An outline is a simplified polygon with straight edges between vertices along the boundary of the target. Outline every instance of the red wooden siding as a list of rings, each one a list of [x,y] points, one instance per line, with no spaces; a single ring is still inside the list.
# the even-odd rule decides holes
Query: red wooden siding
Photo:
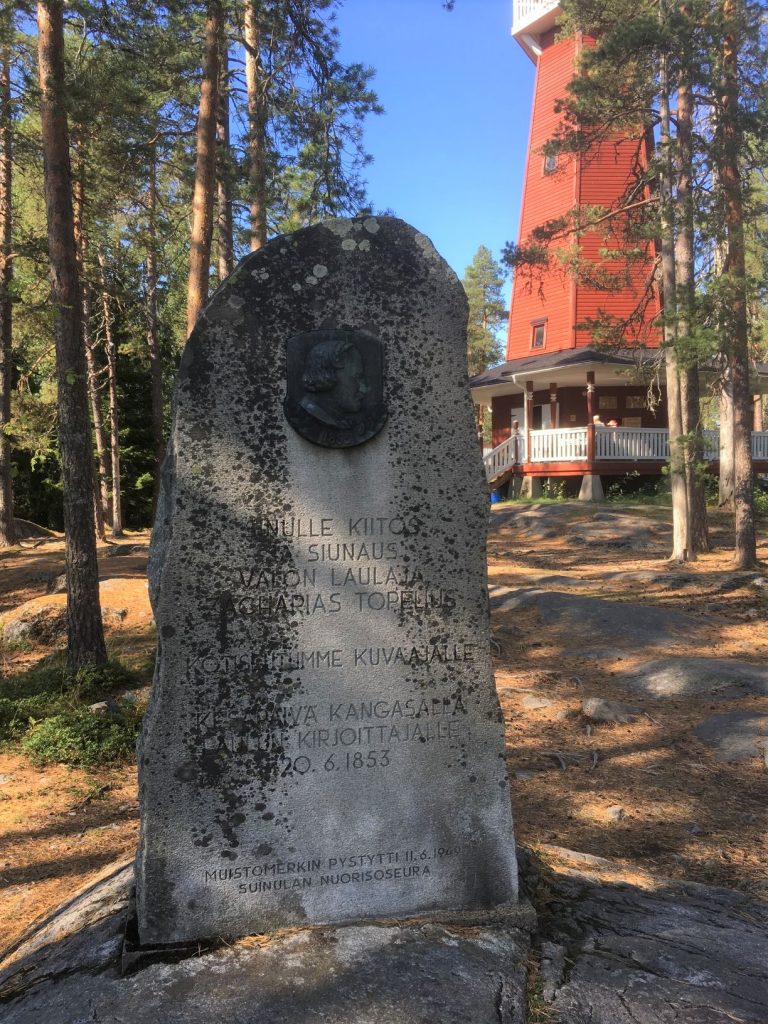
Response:
[[[538,62],[519,233],[519,239],[524,244],[535,227],[572,209],[577,203],[609,207],[625,192],[635,160],[645,158],[644,140],[636,139],[606,143],[586,161],[559,156],[558,169],[552,173],[545,173],[541,148],[554,135],[561,118],[555,111],[555,102],[566,94],[580,40],[574,37],[556,41],[552,32],[541,38],[542,52]],[[596,318],[602,310],[622,319],[630,314],[645,290],[654,259],[650,250],[646,262],[629,270],[621,256],[616,260],[604,257],[600,250],[616,248],[601,229],[585,234],[579,241],[583,253],[598,266],[627,277],[627,285],[617,292],[609,292],[578,282],[559,269],[532,280],[524,273],[517,274],[513,285],[506,358],[511,359],[531,355],[532,323],[546,320],[546,344],[542,351],[550,353],[593,343],[589,331],[576,326],[587,318]],[[645,324],[638,339],[649,345],[660,343],[658,331]],[[647,319],[654,319],[659,311],[658,293],[654,291]],[[638,340],[637,329],[627,332],[628,343]],[[571,237],[561,245],[566,249],[576,241]]]

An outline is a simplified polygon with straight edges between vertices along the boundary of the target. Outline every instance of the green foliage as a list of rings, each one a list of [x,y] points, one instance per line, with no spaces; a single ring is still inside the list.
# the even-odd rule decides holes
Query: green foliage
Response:
[[[760,488],[756,488],[754,492],[754,504],[755,514],[759,519],[768,520],[768,490],[764,490]]]
[[[100,717],[88,711],[86,705],[109,697],[117,691],[136,686],[139,676],[115,660],[102,667],[83,669],[73,675],[67,672],[61,656],[56,655],[21,674],[9,677],[0,683],[0,740],[17,740],[29,736],[46,722],[55,719],[67,723],[74,717],[85,715],[94,720]],[[119,733],[129,726],[135,729],[140,714],[134,706],[121,702],[111,720],[120,726]],[[102,733],[83,729],[83,737],[89,737],[88,742]],[[111,733],[104,740],[108,747],[115,741]],[[43,730],[44,743],[50,742],[50,731]],[[68,763],[88,763],[84,762],[68,761]]]
[[[503,349],[497,333],[506,324],[507,312],[502,295],[504,284],[504,273],[486,246],[480,246],[475,254],[472,263],[466,268],[463,283],[469,306],[468,337],[468,371],[471,377],[503,360]]]
[[[552,478],[547,478],[544,482],[542,488],[542,497],[554,501],[562,501],[566,499],[566,485],[564,481],[560,480],[558,481]]]
[[[189,232],[206,3],[163,3],[150,0],[79,1],[64,5],[66,82],[73,188],[82,195],[82,231],[87,243],[82,275],[102,413],[106,416],[109,401],[105,385],[105,318],[101,300],[103,270],[116,349],[124,526],[147,526],[151,520],[155,446],[151,428],[148,338],[148,253],[152,250],[156,272],[157,322],[167,429],[172,381],[185,338]],[[356,62],[342,62],[334,15],[336,0],[266,0],[258,5],[267,106],[267,203],[270,234],[289,230],[326,215],[366,210],[364,171],[369,159],[363,145],[364,118],[382,110],[371,87],[372,70]],[[50,295],[34,20],[17,4],[13,42],[13,410],[9,433],[12,448],[16,515],[59,529],[63,527],[53,337],[56,314]],[[223,162],[233,182],[236,258],[248,251],[248,144],[242,36],[243,2],[224,4],[230,52],[229,91],[232,132],[231,151]],[[150,172],[157,182],[154,215],[150,215]]]
[[[116,713],[102,716],[83,709],[70,711],[50,717],[33,726],[22,741],[22,748],[36,766],[41,766],[54,762],[83,767],[93,767],[101,765],[128,762],[134,757],[135,745],[140,726],[141,716],[135,706],[123,705]]]
[[[640,475],[639,471],[633,471],[611,482],[605,489],[605,497],[607,502],[624,503],[629,499],[639,504],[662,505],[668,505],[670,501],[669,489],[665,481],[666,474],[663,473],[660,479]]]

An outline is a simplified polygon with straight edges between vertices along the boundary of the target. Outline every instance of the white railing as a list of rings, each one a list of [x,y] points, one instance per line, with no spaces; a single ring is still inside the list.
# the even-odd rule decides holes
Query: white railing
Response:
[[[706,461],[712,461],[719,460],[720,456],[719,447],[719,430],[702,430],[704,444],[702,454],[702,458]]]
[[[752,455],[754,460],[768,461],[768,431],[753,432],[752,437]]]
[[[486,477],[489,481],[495,479],[520,462],[524,461],[523,440],[522,435],[513,435],[486,455],[483,460],[485,465]]]
[[[595,457],[599,460],[641,460],[664,461],[668,460],[668,430],[661,428],[630,428],[597,426],[595,430]]]
[[[579,461],[587,458],[587,427],[579,428],[549,429],[531,431],[531,462],[568,461]]]
[[[513,8],[513,32],[541,15],[558,6],[558,0],[515,0]]]
[[[529,461],[535,463],[558,462],[582,462],[587,460],[587,427],[537,430],[530,432],[531,449],[530,460],[526,456],[526,434],[522,432],[512,436],[484,456],[487,479],[492,480],[513,468]],[[666,428],[630,428],[597,426],[595,430],[595,460],[600,461],[632,461],[665,462],[669,459],[668,432]],[[704,430],[703,459],[708,462],[717,461],[719,457],[719,430]],[[752,454],[755,461],[768,462],[768,431],[752,433]]]

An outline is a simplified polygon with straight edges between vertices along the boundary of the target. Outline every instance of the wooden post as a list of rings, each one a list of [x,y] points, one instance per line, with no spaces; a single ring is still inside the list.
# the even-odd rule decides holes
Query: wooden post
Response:
[[[513,448],[514,458],[513,465],[520,465],[519,450],[519,421],[515,418],[512,423]]]
[[[526,381],[525,386],[525,420],[526,442],[526,461],[531,463],[531,433],[533,417],[534,387],[533,381]]]
[[[558,402],[557,383],[550,383],[549,387],[550,409],[550,429],[557,429],[557,404]]]
[[[587,460],[590,473],[593,471],[595,460],[595,426],[593,418],[595,414],[595,403],[594,399],[595,387],[595,376],[594,371],[587,371],[587,415],[588,419],[587,430]]]
[[[587,371],[586,399],[587,409],[587,417],[588,423],[592,423],[595,412],[595,402],[594,398],[595,390],[595,375],[594,371]]]

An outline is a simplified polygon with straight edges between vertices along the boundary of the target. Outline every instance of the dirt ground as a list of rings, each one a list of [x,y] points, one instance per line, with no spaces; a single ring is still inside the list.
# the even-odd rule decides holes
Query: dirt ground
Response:
[[[692,731],[706,715],[737,709],[768,709],[768,698],[750,697],[732,701],[634,698],[618,686],[614,676],[642,659],[667,655],[727,657],[764,663],[768,645],[768,595],[745,582],[723,592],[717,581],[731,571],[727,518],[713,516],[714,551],[684,569],[697,578],[683,587],[626,584],[620,574],[648,569],[674,577],[665,539],[645,551],[572,545],[561,536],[525,540],[515,525],[516,512],[494,516],[489,542],[489,584],[514,588],[530,586],[551,589],[544,572],[570,578],[569,592],[668,607],[701,619],[703,633],[677,636],[649,654],[619,643],[597,658],[581,648],[561,622],[544,622],[535,608],[525,607],[493,615],[496,680],[505,719],[518,841],[543,851],[551,844],[617,860],[628,869],[734,887],[768,897],[766,826],[768,772],[761,758],[723,765]],[[0,748],[0,950],[13,941],[34,919],[49,912],[110,863],[133,855],[138,827],[135,767],[89,771],[54,765],[37,770],[11,746]],[[109,653],[148,673],[155,634],[145,586],[148,535],[136,533],[120,542],[125,553],[114,556],[114,546],[100,550],[103,601],[127,614],[108,626]],[[45,597],[47,581],[63,571],[63,546],[57,539],[0,552],[0,617],[28,600]],[[581,700],[590,695],[642,705],[645,715],[630,725],[590,725],[581,713]],[[17,673],[48,652],[45,648],[7,651],[0,648],[1,674]],[[667,509],[612,509],[653,521],[670,521]],[[571,505],[567,514],[574,520],[591,520],[596,507]],[[532,696],[547,698],[548,706],[534,710],[523,703]],[[762,528],[758,555],[768,562],[768,537]]]

